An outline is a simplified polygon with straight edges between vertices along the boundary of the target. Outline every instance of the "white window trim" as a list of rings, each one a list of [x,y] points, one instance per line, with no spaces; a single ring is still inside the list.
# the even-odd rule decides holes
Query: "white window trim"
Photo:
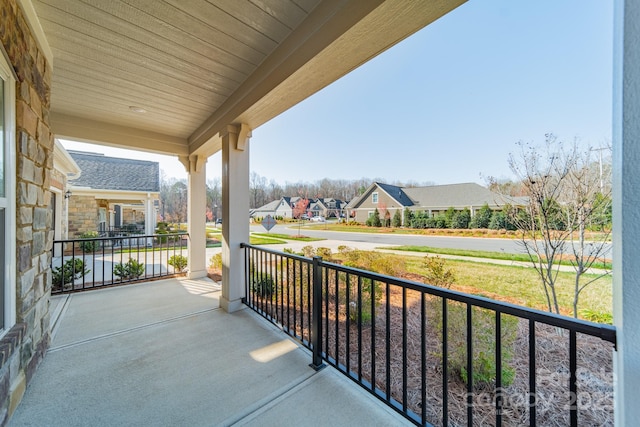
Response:
[[[372,195],[372,203],[377,204],[379,199],[379,197],[378,192],[373,192]]]
[[[4,82],[4,137],[6,142],[5,149],[5,175],[5,196],[6,201],[5,210],[5,253],[7,257],[5,261],[4,294],[4,329],[0,330],[0,335],[4,335],[16,322],[16,303],[15,299],[16,293],[16,214],[16,156],[15,139],[16,133],[15,93],[16,79],[3,51],[0,47],[0,76]]]

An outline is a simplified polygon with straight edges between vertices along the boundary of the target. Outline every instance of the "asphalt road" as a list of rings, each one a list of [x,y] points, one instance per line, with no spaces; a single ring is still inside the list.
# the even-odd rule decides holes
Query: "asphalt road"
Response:
[[[373,243],[380,246],[391,245],[404,245],[427,246],[431,247],[499,252],[508,253],[523,253],[523,249],[517,239],[483,238],[448,236],[431,236],[402,234],[392,235],[384,234],[311,230],[303,226],[303,235],[333,240]],[[270,231],[274,233],[291,234],[297,231],[298,227],[291,224],[284,225],[278,224]],[[251,231],[266,233],[266,231],[259,223],[251,226]],[[611,245],[608,245],[606,258],[611,258]]]
[[[391,245],[411,245],[474,250],[489,251],[511,253],[521,253],[521,249],[516,240],[511,239],[489,238],[456,237],[450,236],[432,236],[410,235],[401,234],[397,235],[392,235],[368,233],[344,232],[313,230],[307,229],[303,226],[303,234],[310,237],[316,237],[334,240],[375,243],[380,246]],[[291,234],[297,230],[297,226],[289,225],[277,225],[270,231],[274,233]],[[260,224],[251,226],[251,231],[265,233],[266,231]]]

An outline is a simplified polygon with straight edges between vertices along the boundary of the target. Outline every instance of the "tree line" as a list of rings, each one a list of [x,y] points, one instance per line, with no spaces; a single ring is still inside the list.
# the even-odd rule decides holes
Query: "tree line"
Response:
[[[433,182],[420,183],[416,181],[401,182],[397,181],[387,181],[381,178],[339,179],[324,178],[313,182],[300,181],[281,184],[272,179],[269,180],[253,171],[250,176],[249,189],[249,203],[251,209],[258,208],[272,201],[285,197],[299,196],[305,198],[334,198],[344,201],[348,201],[361,194],[375,181],[388,183],[399,186],[410,187],[433,185]],[[161,172],[160,195],[160,214],[164,222],[187,222],[187,180],[168,177]],[[221,217],[222,201],[221,177],[215,177],[206,182],[206,214],[207,220],[212,221]]]

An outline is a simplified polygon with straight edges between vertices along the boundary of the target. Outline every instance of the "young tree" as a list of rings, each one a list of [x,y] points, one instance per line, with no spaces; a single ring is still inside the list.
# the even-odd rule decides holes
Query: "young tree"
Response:
[[[366,225],[376,227],[381,227],[382,223],[380,218],[380,214],[377,208],[374,211],[372,216],[367,219],[366,224]]]
[[[484,204],[475,214],[471,220],[470,224],[470,228],[485,229],[489,228],[489,226],[491,219],[493,213],[488,204]]]
[[[451,228],[458,229],[468,229],[471,221],[470,211],[465,208],[464,210],[456,212],[453,216],[451,224]]]
[[[294,218],[298,219],[298,235],[302,234],[301,233],[301,229],[302,217],[306,212],[307,208],[309,204],[309,200],[305,197],[300,197],[294,205],[292,214]]]
[[[386,203],[385,203],[381,201],[378,204],[379,215],[382,219],[381,224],[381,226],[388,227],[390,226],[391,221],[391,217],[390,213],[387,208]]]
[[[404,226],[407,228],[412,227],[413,213],[409,208],[405,208],[403,213],[404,221]]]
[[[576,163],[568,175],[566,181],[565,189],[562,196],[566,205],[567,217],[567,227],[573,231],[570,237],[570,244],[571,262],[575,270],[573,307],[574,317],[577,317],[579,297],[581,292],[589,285],[600,278],[600,276],[582,282],[583,275],[591,268],[596,261],[603,258],[608,249],[608,241],[611,231],[611,227],[603,227],[597,240],[592,238],[587,242],[586,235],[587,229],[599,221],[603,212],[609,211],[611,207],[610,186],[604,186],[600,174],[595,171],[594,164],[591,158],[591,150],[577,154]]]
[[[596,201],[600,188],[588,172],[590,168],[589,150],[581,152],[576,142],[567,148],[551,134],[547,134],[544,147],[536,147],[518,142],[519,153],[509,155],[509,165],[512,171],[522,183],[529,202],[522,210],[511,208],[507,213],[509,221],[513,223],[520,234],[520,243],[538,273],[542,283],[549,311],[560,313],[556,284],[560,266],[559,262],[563,255],[571,255],[576,274],[574,292],[574,316],[577,316],[577,308],[580,292],[593,281],[581,282],[582,275],[605,254],[607,234],[603,235],[595,244],[586,245],[585,230],[597,210]]]
[[[400,227],[402,224],[402,217],[399,209],[397,209],[394,214],[392,220],[392,224],[390,224],[394,227]]]

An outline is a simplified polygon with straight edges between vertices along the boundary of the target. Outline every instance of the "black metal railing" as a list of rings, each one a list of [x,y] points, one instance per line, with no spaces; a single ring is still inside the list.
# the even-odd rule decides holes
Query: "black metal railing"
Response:
[[[246,304],[313,351],[312,367],[319,369],[324,361],[360,385],[417,425],[546,425],[559,423],[565,425],[601,425],[613,422],[613,399],[611,359],[616,340],[616,328],[566,317],[323,261],[257,247],[245,244],[246,268]],[[609,361],[601,365],[601,358]]]
[[[143,235],[145,230],[144,225],[136,224],[127,224],[122,226],[117,226],[101,227],[98,231],[100,237],[121,237],[133,235]]]
[[[118,236],[53,241],[51,269],[52,273],[52,294],[67,293],[164,277],[179,274],[186,268],[186,260],[188,245],[188,235],[181,233],[174,234]]]

